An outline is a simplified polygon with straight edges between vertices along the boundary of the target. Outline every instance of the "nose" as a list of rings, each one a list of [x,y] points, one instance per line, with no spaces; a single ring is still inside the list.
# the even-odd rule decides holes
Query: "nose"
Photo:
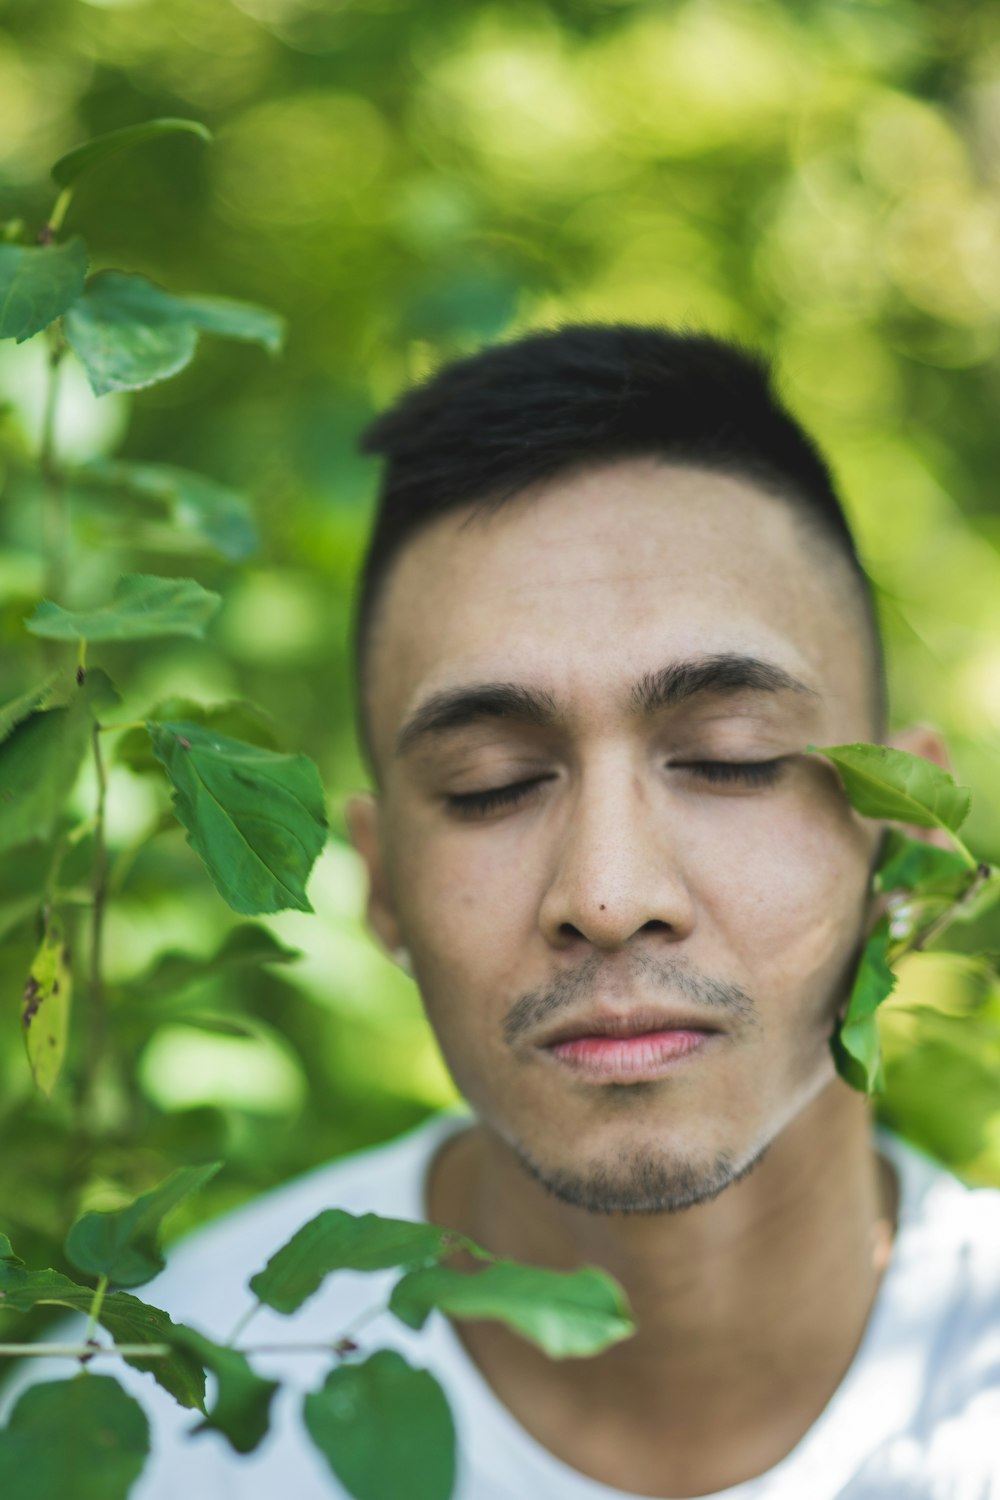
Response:
[[[673,826],[666,792],[650,774],[634,767],[611,764],[581,776],[575,798],[567,808],[566,823],[553,854],[550,878],[541,903],[539,921],[546,940],[552,947],[565,948],[584,942],[606,951],[621,948],[640,932],[660,933],[677,942],[690,934],[695,923],[694,904],[684,869],[684,855],[678,827]]]

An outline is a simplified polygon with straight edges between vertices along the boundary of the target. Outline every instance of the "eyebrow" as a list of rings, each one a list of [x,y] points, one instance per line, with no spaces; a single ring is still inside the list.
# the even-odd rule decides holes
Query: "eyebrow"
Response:
[[[790,693],[819,698],[817,692],[775,663],[747,655],[724,653],[671,663],[640,678],[628,693],[631,708],[645,718],[699,696],[722,696],[748,692],[777,694]],[[540,728],[550,728],[562,718],[557,700],[551,693],[514,683],[486,682],[445,689],[432,694],[415,709],[397,734],[394,755],[405,755],[420,741],[486,721],[503,719]]]

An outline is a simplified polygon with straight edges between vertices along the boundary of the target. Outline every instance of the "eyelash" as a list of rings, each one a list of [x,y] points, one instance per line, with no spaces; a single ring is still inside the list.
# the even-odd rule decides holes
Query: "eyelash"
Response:
[[[782,757],[760,762],[715,762],[711,761],[671,763],[670,768],[696,772],[702,780],[715,784],[740,782],[752,786],[770,786],[777,781],[785,769],[785,762]],[[502,807],[513,805],[521,801],[546,780],[552,779],[547,777],[528,780],[480,792],[447,795],[447,805],[453,811],[464,816],[483,816]]]

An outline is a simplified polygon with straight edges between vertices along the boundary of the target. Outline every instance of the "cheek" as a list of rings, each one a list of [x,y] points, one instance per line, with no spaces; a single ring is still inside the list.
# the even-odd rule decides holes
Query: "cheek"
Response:
[[[806,805],[793,800],[777,808],[759,826],[740,828],[726,840],[723,873],[716,875],[704,897],[704,905],[738,959],[763,987],[758,1000],[766,1006],[769,993],[785,993],[820,983],[824,995],[841,980],[854,955],[869,903],[869,869],[874,843],[874,825],[866,826],[837,798]]]

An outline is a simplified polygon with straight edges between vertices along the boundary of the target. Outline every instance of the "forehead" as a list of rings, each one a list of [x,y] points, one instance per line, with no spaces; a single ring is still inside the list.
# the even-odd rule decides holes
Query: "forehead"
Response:
[[[524,493],[487,514],[470,507],[440,517],[408,541],[386,581],[373,624],[367,676],[373,745],[383,765],[399,724],[426,695],[478,681],[521,682],[553,693],[592,725],[621,709],[621,685],[672,661],[728,652],[762,657],[779,665],[854,715],[864,714],[870,661],[858,598],[845,561],[783,500],[747,479],[637,458],[557,478]]]

